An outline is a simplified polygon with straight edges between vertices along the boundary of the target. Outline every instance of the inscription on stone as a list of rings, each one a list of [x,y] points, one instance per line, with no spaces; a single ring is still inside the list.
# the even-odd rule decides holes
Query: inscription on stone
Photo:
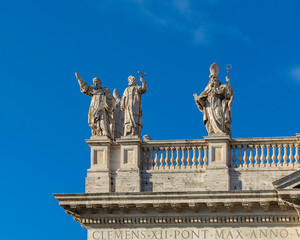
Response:
[[[118,229],[101,230],[103,229],[95,230],[89,230],[88,236],[89,236],[88,240],[110,240],[117,239],[134,240],[143,239],[147,240],[154,239],[152,240],[158,239],[165,240],[174,239],[181,240],[194,239],[217,240],[227,240],[231,239],[242,240],[240,239],[246,240],[250,239],[261,240],[281,240],[285,239],[288,240],[292,239],[295,240],[300,239],[300,228],[274,228],[262,227],[260,228],[200,228],[202,229],[192,228],[188,229],[188,228],[179,229],[174,228],[160,229],[124,229],[116,230]]]

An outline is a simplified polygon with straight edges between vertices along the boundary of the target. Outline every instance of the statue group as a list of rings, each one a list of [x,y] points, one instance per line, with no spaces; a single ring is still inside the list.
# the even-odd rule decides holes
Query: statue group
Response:
[[[146,93],[147,85],[142,75],[140,78],[142,85],[138,86],[136,78],[133,76],[128,76],[128,81],[129,87],[125,89],[123,96],[120,97],[118,89],[115,89],[112,94],[108,88],[102,87],[102,81],[98,78],[93,78],[93,85],[90,85],[85,82],[78,73],[75,73],[77,79],[80,86],[81,92],[92,98],[88,115],[88,122],[92,132],[92,136],[105,136],[114,139],[123,136],[140,136],[142,128],[142,119],[143,111],[142,113],[141,95]]]
[[[81,92],[92,97],[88,115],[88,123],[91,128],[93,136],[106,136],[112,139],[119,138],[123,136],[136,136],[140,137],[143,125],[142,120],[143,115],[141,97],[147,90],[147,85],[142,75],[140,78],[141,83],[140,87],[137,83],[137,79],[133,76],[128,77],[128,86],[125,90],[121,99],[118,89],[114,89],[113,95],[108,88],[102,87],[102,81],[98,78],[93,78],[94,85],[89,85],[82,79],[78,73],[74,73],[79,83]],[[195,101],[199,109],[203,114],[203,122],[207,130],[209,135],[227,135],[231,136],[231,122],[232,124],[231,114],[232,104],[234,96],[229,77],[229,68],[227,68],[228,72],[226,79],[226,85],[218,80],[219,67],[217,63],[213,63],[210,68],[210,79],[205,89],[200,95],[194,94]],[[146,140],[151,138],[147,135]]]

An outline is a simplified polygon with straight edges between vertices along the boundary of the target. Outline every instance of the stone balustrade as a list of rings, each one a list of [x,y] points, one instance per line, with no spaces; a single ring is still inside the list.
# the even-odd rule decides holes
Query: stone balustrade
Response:
[[[227,165],[232,168],[243,167],[279,166],[296,166],[299,162],[299,148],[300,144],[299,135],[295,137],[263,138],[252,138],[230,139],[230,158]],[[208,142],[205,140],[173,140],[171,141],[151,141],[143,142],[141,147],[142,151],[141,166],[141,170],[156,169],[170,169],[193,168],[206,168],[209,164],[209,151]]]
[[[265,138],[254,138],[232,139],[230,142],[231,157],[228,165],[233,168],[240,167],[283,166],[296,166],[299,162],[299,147],[300,145],[299,136],[295,137]],[[193,168],[206,168],[209,164],[208,142],[205,140],[173,140],[171,141],[151,141],[143,142],[141,147],[142,151],[141,165],[141,169],[145,170],[150,169],[170,169]]]
[[[91,149],[91,165],[86,180],[86,192],[90,193],[101,192],[151,192],[178,191],[182,189],[192,191],[225,190],[242,190],[273,189],[272,182],[294,172],[300,168],[299,156],[300,136],[298,133],[295,137],[263,138],[250,138],[232,139],[227,135],[205,137],[199,140],[143,140],[132,137],[121,138],[114,141],[107,138],[93,138],[87,141]]]
[[[141,168],[145,170],[150,169],[169,169],[192,168],[204,168],[208,166],[208,143],[204,140],[174,140],[172,141],[154,141],[144,142],[142,146],[142,155],[143,153]]]
[[[239,167],[251,167],[274,166],[295,166],[299,165],[299,135],[296,137],[264,138],[240,139],[234,139],[230,142],[231,154],[231,160],[229,166],[234,168]]]

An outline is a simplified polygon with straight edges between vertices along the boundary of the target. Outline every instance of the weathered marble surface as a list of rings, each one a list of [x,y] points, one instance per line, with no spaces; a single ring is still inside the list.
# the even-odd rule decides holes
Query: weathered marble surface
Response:
[[[88,123],[92,130],[92,136],[105,136],[113,138],[113,130],[114,126],[113,119],[113,113],[115,109],[115,99],[108,88],[101,87],[102,81],[98,78],[93,79],[94,86],[87,84],[81,77],[78,73],[75,73],[77,79],[80,86],[81,92],[92,98],[89,110],[88,117]]]
[[[91,167],[88,171],[85,194],[58,194],[54,195],[64,209],[69,214],[84,227],[88,229],[88,240],[99,240],[122,239],[132,240],[145,239],[194,239],[223,240],[231,239],[248,240],[280,240],[287,239],[300,240],[300,223],[299,219],[300,199],[300,190],[296,188],[300,183],[299,171],[298,152],[300,136],[294,137],[241,139],[232,139],[228,136],[210,136],[200,140],[143,141],[137,136],[124,136],[115,140],[102,137],[92,138],[86,141],[91,148]],[[246,155],[242,158],[241,145],[248,146],[269,146],[271,143],[281,146],[290,146],[292,150],[289,156],[290,162],[294,158],[297,162],[273,165],[267,160],[270,154],[255,155],[254,160],[262,162],[249,164]],[[231,153],[233,146],[237,146],[237,159],[240,163],[233,166]],[[287,148],[285,148],[282,158],[287,159]],[[246,163],[241,167],[243,159]],[[194,164],[195,160],[202,164]],[[209,159],[205,160],[206,155]]]
[[[218,80],[218,76],[219,68],[217,63],[213,63],[210,68],[210,81],[205,89],[200,95],[194,94],[194,98],[197,105],[199,109],[203,114],[203,122],[207,130],[209,135],[220,134],[227,134],[231,136],[231,125],[232,121],[231,116],[231,112],[233,97],[233,91],[231,86],[229,77],[227,75],[226,80],[227,84],[223,84]]]
[[[87,181],[87,193],[108,192],[105,182],[110,182],[114,192],[131,192],[136,185],[135,191],[150,192],[162,192],[166,191],[173,192],[181,191],[230,190],[274,190],[273,182],[298,170],[300,166],[299,162],[299,137],[263,138],[232,139],[228,136],[209,136],[202,140],[148,140],[143,142],[137,137],[126,136],[108,144],[99,139],[86,140],[91,148],[91,168],[93,174],[89,171]],[[291,150],[286,149],[280,154],[275,148],[276,157],[270,149],[261,147],[263,154],[258,151],[259,154],[242,151],[242,145],[247,151],[247,146],[256,146],[259,151],[258,146],[283,145],[291,146]],[[101,159],[98,150],[110,152],[105,163]],[[106,163],[113,163],[107,170],[111,173],[105,179],[101,169],[108,168]],[[272,156],[281,159],[281,163],[274,164],[268,159]],[[292,159],[293,163],[283,162],[285,159]],[[238,149],[232,150],[235,145]],[[126,181],[126,185],[121,184]]]
[[[124,136],[131,135],[136,136],[140,136],[143,124],[142,121],[143,112],[142,109],[141,95],[147,92],[147,85],[143,77],[140,77],[141,85],[142,86],[138,86],[136,78],[134,76],[130,76],[129,75],[128,80],[129,87],[125,89],[124,93],[121,100],[121,110],[125,112],[124,127]]]

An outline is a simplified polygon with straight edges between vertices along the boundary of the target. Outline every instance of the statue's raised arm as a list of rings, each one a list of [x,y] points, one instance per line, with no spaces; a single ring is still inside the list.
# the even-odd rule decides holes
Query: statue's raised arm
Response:
[[[80,73],[75,73],[75,75],[77,79],[80,86],[80,89],[82,93],[86,93],[85,94],[90,96],[88,89],[89,89],[89,85],[83,80],[79,74]]]
[[[142,94],[146,93],[147,89],[147,84],[143,77],[141,75],[140,79],[141,83],[140,90],[141,94]]]

